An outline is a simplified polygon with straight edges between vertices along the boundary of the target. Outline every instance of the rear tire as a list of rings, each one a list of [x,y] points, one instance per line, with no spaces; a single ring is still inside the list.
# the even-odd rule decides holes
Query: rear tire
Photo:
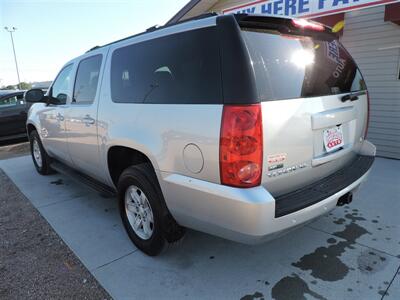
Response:
[[[50,158],[44,148],[40,139],[39,135],[36,130],[35,130],[31,132],[29,137],[31,154],[32,156],[33,162],[38,173],[42,175],[47,175],[53,173],[53,171],[50,166],[51,159]]]
[[[120,213],[124,226],[132,242],[142,251],[150,256],[156,256],[163,250],[168,242],[174,242],[180,239],[184,234],[184,229],[178,225],[166,207],[164,199],[152,166],[148,163],[128,167],[120,176],[118,184],[118,193]]]

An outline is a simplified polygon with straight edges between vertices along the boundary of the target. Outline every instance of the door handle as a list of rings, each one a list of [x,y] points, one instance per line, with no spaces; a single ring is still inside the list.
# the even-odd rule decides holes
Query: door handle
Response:
[[[60,113],[59,112],[56,116],[56,119],[59,121],[64,121],[64,116]]]
[[[85,124],[87,125],[91,125],[95,124],[95,119],[91,118],[90,115],[86,115],[83,119]]]

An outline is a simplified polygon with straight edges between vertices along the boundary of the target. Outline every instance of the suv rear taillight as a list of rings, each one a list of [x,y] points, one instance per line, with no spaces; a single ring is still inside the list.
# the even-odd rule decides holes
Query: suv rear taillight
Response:
[[[222,184],[237,187],[247,188],[260,185],[262,174],[263,152],[262,121],[261,108],[260,103],[252,105],[225,105],[223,109],[220,139],[220,176]]]
[[[368,129],[369,125],[370,113],[370,99],[368,91],[366,92],[367,98],[367,117],[365,129],[364,135],[364,139],[368,138],[367,137]]]

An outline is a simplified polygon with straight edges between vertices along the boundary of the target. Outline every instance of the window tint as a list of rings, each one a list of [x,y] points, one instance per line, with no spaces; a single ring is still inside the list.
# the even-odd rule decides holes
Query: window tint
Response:
[[[68,97],[70,97],[71,77],[72,64],[67,66],[63,69],[61,71],[58,75],[53,85],[52,84],[51,93],[52,97],[57,98],[60,102],[65,104]]]
[[[113,52],[111,70],[111,93],[113,102],[132,103],[189,103],[193,104],[216,103],[222,103],[219,54],[218,45],[215,28],[206,28],[163,37],[118,49]]]
[[[81,60],[79,64],[77,73],[75,81],[73,102],[78,103],[92,103],[95,98],[97,89],[100,70],[102,59],[102,55],[98,55]]]
[[[13,96],[11,97],[0,99],[0,108],[10,107],[15,106],[19,103],[18,102],[17,96]]]
[[[337,40],[330,41],[322,41],[303,36],[285,36],[273,31],[253,30],[242,30],[245,40],[250,49],[250,53],[256,76],[256,84],[261,101],[330,95],[362,90],[366,89],[364,81],[354,61],[345,49]]]

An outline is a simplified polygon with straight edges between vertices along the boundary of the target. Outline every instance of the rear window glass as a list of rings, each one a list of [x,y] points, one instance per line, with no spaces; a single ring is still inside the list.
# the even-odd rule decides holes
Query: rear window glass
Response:
[[[219,51],[215,28],[205,28],[163,37],[117,49],[113,52],[111,66],[111,92],[113,101],[123,103],[172,103],[176,104],[187,103],[191,104],[222,103],[222,97],[220,72]]]
[[[366,90],[364,81],[354,61],[338,40],[328,41],[316,40],[310,37],[302,36],[287,36],[268,30],[243,29],[243,35],[249,50],[256,76],[257,89],[261,101],[330,95]]]

